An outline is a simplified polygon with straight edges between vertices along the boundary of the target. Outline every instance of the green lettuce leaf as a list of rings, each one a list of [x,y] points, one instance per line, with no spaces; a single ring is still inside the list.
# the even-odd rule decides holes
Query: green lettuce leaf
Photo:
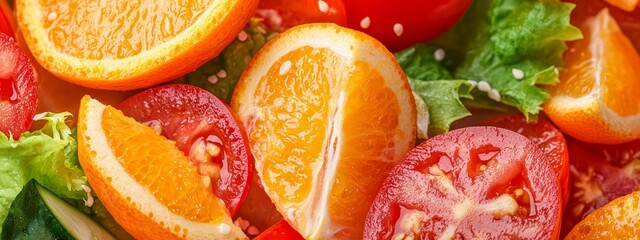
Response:
[[[47,121],[43,128],[38,131],[25,133],[16,141],[0,132],[0,222],[4,221],[13,200],[27,182],[33,178],[62,198],[73,199],[81,199],[87,196],[81,185],[88,185],[87,180],[78,162],[77,149],[77,143],[74,137],[74,133],[65,123],[65,119],[71,115],[70,113],[53,114],[49,112],[36,117]]]
[[[471,114],[463,105],[461,98],[468,99],[473,99],[470,92],[471,88],[471,84],[465,80],[453,80],[425,81],[413,80],[409,82],[415,94],[421,97],[427,105],[430,119],[428,129],[429,136],[434,136],[448,131],[450,125],[456,120],[471,115]]]
[[[445,105],[453,108],[438,110],[435,115],[430,109],[431,124],[436,124],[436,129],[446,131],[452,122],[469,114],[461,114],[459,100],[437,93],[443,89],[435,87],[433,82],[428,88],[414,82],[419,81],[437,81],[443,85],[447,80],[457,82],[461,80],[485,81],[500,94],[499,102],[489,97],[487,93],[475,88],[471,92],[472,97],[461,94],[453,97],[462,97],[465,106],[498,110],[518,109],[530,120],[535,120],[541,109],[540,105],[550,96],[543,86],[558,83],[558,68],[563,65],[562,54],[567,48],[565,42],[582,38],[580,31],[569,23],[569,18],[574,5],[556,0],[476,0],[460,22],[445,34],[426,45],[417,45],[396,54],[399,62],[409,78],[412,86],[423,86],[413,90],[421,96],[435,96],[453,101]],[[442,48],[446,57],[440,61],[435,59],[435,52]],[[525,74],[522,79],[517,79],[512,71],[521,71]],[[424,99],[431,109],[436,104]]]
[[[211,92],[225,101],[229,102],[240,77],[250,60],[267,41],[275,37],[276,33],[269,30],[262,22],[262,20],[254,18],[249,21],[244,29],[247,34],[247,40],[241,41],[237,38],[223,50],[221,54],[203,65],[195,71],[185,76],[186,83],[200,87]],[[227,75],[223,77],[215,77],[216,81],[210,82],[210,77],[217,75],[222,69]]]

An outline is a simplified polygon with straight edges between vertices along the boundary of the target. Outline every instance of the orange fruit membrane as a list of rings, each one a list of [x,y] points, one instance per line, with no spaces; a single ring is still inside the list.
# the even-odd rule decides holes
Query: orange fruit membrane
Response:
[[[565,133],[585,142],[608,144],[623,143],[640,137],[640,80],[640,56],[629,39],[624,34],[607,9],[603,9],[597,16],[586,21],[581,28],[585,38],[571,43],[564,57],[568,65],[566,71],[560,72],[560,83],[550,88],[552,97],[544,106],[544,111],[555,124]]]
[[[256,169],[266,192],[287,221],[307,239],[361,239],[365,218],[382,182],[391,169],[414,145],[416,134],[416,112],[414,100],[406,77],[392,54],[380,43],[368,35],[332,24],[303,24],[284,32],[268,43],[253,59],[244,73],[234,93],[231,104],[249,133],[251,149],[256,161]]]
[[[636,191],[628,195],[616,199],[591,213],[572,229],[565,239],[567,240],[580,239],[636,239],[640,234],[640,191]]]
[[[106,208],[113,216],[118,223],[137,239],[246,239],[242,231],[234,225],[224,205],[203,182],[195,167],[175,145],[156,133],[150,128],[124,115],[118,110],[85,96],[81,101],[78,124],[78,138],[79,160],[94,191]]]
[[[608,3],[619,8],[628,12],[632,12],[633,11],[637,8],[639,1],[640,0],[604,0]]]
[[[57,0],[17,0],[15,4],[18,23],[30,50],[41,65],[55,75],[70,82],[87,87],[114,90],[128,90],[146,87],[171,80],[190,72],[217,55],[235,38],[252,15],[259,1],[253,0],[125,1]]]

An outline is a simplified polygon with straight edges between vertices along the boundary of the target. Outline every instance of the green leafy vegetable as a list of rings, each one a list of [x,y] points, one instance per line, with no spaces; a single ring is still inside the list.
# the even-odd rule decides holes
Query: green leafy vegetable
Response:
[[[395,54],[409,78],[414,91],[423,98],[429,106],[432,128],[436,134],[448,130],[451,123],[469,114],[467,110],[462,111],[460,104],[460,97],[465,106],[503,110],[512,107],[518,109],[530,120],[536,119],[540,106],[550,95],[542,86],[558,83],[557,68],[563,65],[562,54],[566,49],[565,42],[581,38],[581,32],[569,23],[569,17],[574,5],[569,3],[563,3],[558,0],[476,0],[462,20],[449,31],[427,45],[417,45]],[[488,92],[474,88],[470,95],[454,91],[452,86],[463,86],[447,82],[451,81],[462,84],[460,80],[486,81],[498,94],[490,98]],[[436,60],[435,53],[439,48],[446,54],[444,59]],[[449,108],[434,112],[435,104]],[[449,89],[448,93],[457,92],[452,96],[443,96],[444,89]],[[521,70],[522,78],[517,78]],[[438,87],[439,83],[448,85]]]
[[[78,162],[77,149],[77,144],[72,131],[65,123],[65,119],[72,114],[63,112],[59,114],[47,113],[40,117],[48,122],[38,131],[25,133],[16,141],[0,132],[0,221],[4,221],[11,203],[27,182],[33,178],[57,195],[63,198],[74,199],[81,199],[87,196],[81,185],[89,184]]]
[[[194,85],[205,89],[228,102],[230,101],[232,95],[236,85],[240,77],[250,60],[267,41],[273,38],[276,34],[267,28],[260,19],[251,19],[243,31],[247,34],[247,38],[242,41],[237,38],[223,50],[221,54],[203,65],[195,71],[185,76],[186,83]],[[224,74],[220,74],[221,70],[224,70]]]

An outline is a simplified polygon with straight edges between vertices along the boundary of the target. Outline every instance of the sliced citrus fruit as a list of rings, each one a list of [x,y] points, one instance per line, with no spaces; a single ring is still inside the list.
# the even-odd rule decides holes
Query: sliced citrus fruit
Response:
[[[571,230],[565,239],[637,239],[640,234],[640,191],[636,191],[628,195],[616,199],[591,213]]]
[[[244,73],[234,93],[231,103],[249,133],[250,145],[256,161],[256,169],[266,192],[287,221],[306,238],[317,239],[361,239],[366,215],[380,186],[395,163],[414,146],[416,134],[416,111],[413,97],[407,79],[392,54],[379,42],[366,34],[327,23],[302,25],[286,31],[271,41],[255,56]]]
[[[586,21],[582,28],[585,39],[571,43],[570,47],[565,56],[568,65],[566,71],[560,73],[560,83],[550,89],[552,96],[544,107],[545,112],[554,123],[564,132],[582,141],[594,143],[612,144],[626,142],[640,137],[640,80],[640,56],[630,41],[620,29],[617,23],[605,8],[597,16]]]
[[[640,0],[606,0],[608,3],[619,8],[628,12],[632,12],[633,11],[637,8],[639,1]]]
[[[61,78],[79,85],[100,89],[123,90],[140,88],[171,80],[192,71],[221,52],[225,46],[235,38],[250,18],[258,4],[258,0],[148,1],[105,1],[99,2],[88,0],[77,1],[67,0],[20,0],[15,3],[18,22],[25,39],[34,56],[42,66]]]
[[[95,193],[118,223],[122,226],[133,236],[140,239],[246,239],[242,231],[234,225],[225,206],[204,184],[195,167],[176,146],[150,128],[124,115],[118,110],[85,96],[81,101],[78,124],[78,138],[79,160]]]

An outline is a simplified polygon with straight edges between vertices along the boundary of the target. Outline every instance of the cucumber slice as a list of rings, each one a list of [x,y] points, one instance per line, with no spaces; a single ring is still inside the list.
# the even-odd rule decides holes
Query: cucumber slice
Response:
[[[3,226],[2,239],[36,239],[40,240],[53,239],[115,239],[111,234],[95,222],[63,200],[59,198],[39,184],[33,179],[25,185],[12,204],[7,217],[4,222]]]

